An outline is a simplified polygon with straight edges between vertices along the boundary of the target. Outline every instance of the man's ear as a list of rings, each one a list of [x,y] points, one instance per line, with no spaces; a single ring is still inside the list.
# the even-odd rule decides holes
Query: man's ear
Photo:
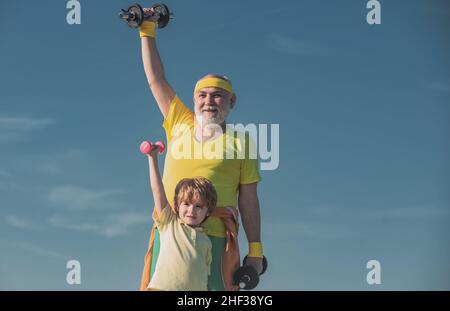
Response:
[[[237,100],[237,97],[234,93],[231,98],[230,108],[233,109],[235,105]]]

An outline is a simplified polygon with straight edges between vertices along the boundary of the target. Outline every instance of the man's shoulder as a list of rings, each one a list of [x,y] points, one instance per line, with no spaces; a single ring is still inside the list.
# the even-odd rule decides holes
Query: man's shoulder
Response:
[[[172,101],[167,115],[163,122],[163,126],[166,131],[172,131],[175,129],[180,130],[180,125],[185,127],[192,128],[194,125],[194,112],[185,105],[179,97],[176,94]],[[169,135],[169,140],[172,135]]]
[[[194,114],[193,110],[188,107],[184,103],[176,94],[174,98],[172,101],[169,113],[171,112],[175,114],[184,115],[186,115],[193,118]]]

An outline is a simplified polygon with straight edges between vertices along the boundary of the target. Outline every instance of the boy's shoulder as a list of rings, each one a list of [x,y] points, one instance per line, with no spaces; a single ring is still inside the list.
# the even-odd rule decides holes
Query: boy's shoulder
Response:
[[[177,220],[178,216],[169,204],[167,204],[160,215],[155,219],[156,224],[158,227],[162,227],[168,224]]]

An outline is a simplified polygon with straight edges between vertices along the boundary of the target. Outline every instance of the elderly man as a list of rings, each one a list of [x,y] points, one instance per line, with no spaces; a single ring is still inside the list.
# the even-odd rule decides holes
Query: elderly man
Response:
[[[256,185],[260,180],[257,157],[251,158],[248,151],[251,143],[248,135],[237,135],[232,131],[227,131],[226,118],[235,105],[237,97],[228,78],[218,75],[207,74],[197,82],[193,93],[194,112],[184,105],[166,80],[162,63],[156,46],[155,35],[155,23],[152,19],[150,10],[146,9],[146,14],[150,15],[140,28],[143,64],[149,87],[164,118],[163,126],[166,132],[168,146],[164,169],[163,180],[167,198],[173,199],[175,186],[180,179],[201,176],[211,180],[218,194],[217,211],[202,224],[212,242],[212,254],[211,273],[208,280],[208,290],[234,290],[238,288],[232,284],[232,274],[239,265],[239,256],[237,244],[237,206],[241,217],[242,222],[249,244],[248,260],[246,264],[254,267],[258,272],[262,272],[262,259],[263,255],[260,234],[260,211]],[[159,234],[154,225],[151,236],[142,276],[141,291],[147,287],[158,258],[159,246]],[[246,151],[244,157],[236,157],[236,153]],[[207,156],[208,150],[215,156]],[[222,146],[223,150],[216,150],[218,146]],[[235,155],[230,158],[226,153]]]

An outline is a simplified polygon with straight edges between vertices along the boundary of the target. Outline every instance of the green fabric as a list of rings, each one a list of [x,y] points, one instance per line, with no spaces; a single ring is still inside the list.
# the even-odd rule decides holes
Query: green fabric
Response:
[[[156,265],[160,250],[160,238],[159,231],[156,227],[155,232],[154,240],[152,257],[151,268],[151,275],[154,275],[154,270],[155,272]]]
[[[212,244],[212,253],[211,274],[208,279],[208,289],[212,291],[224,291],[225,289],[223,284],[221,267],[222,259],[222,255],[225,248],[226,242],[226,238],[217,237],[209,236]],[[159,254],[160,248],[160,238],[159,231],[156,227],[155,233],[153,249],[153,253],[151,265],[151,273],[153,276]]]
[[[213,291],[223,291],[225,290],[222,277],[222,255],[225,249],[226,243],[226,238],[219,237],[209,236],[212,244],[212,255],[211,270],[211,274],[208,279],[208,290]]]

